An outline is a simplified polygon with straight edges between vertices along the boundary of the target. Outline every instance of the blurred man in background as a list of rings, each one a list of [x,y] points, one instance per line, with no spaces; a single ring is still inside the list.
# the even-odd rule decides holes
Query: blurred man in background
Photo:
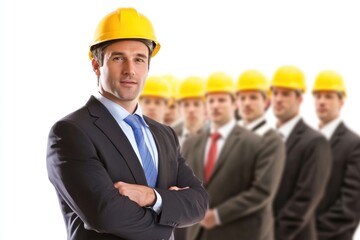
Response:
[[[178,90],[180,82],[180,80],[173,75],[169,74],[167,74],[163,76],[168,82],[170,86],[171,90],[170,98],[169,98],[167,111],[165,115],[164,124],[171,126],[173,126],[180,122],[182,118],[177,101],[178,99]]]
[[[279,189],[274,202],[275,230],[276,240],[317,240],[315,211],[320,201],[323,196],[330,172],[332,162],[330,146],[324,137],[305,123],[299,114],[301,104],[303,100],[303,94],[306,89],[305,79],[304,75],[300,69],[294,66],[282,66],[276,70],[271,82],[272,100],[273,111],[277,119],[277,129],[285,142],[287,151],[285,167]]]
[[[340,114],[346,98],[346,91],[344,82],[342,78],[336,71],[326,70],[319,73],[316,79],[312,90],[315,102],[316,112],[319,119],[319,130],[327,139],[330,143],[332,151],[333,161],[333,165],[332,170],[325,194],[317,209],[317,220],[316,224],[319,240],[352,240],[360,218],[360,140],[359,136],[349,129],[341,119]]]
[[[210,197],[210,206],[204,218],[200,223],[187,229],[187,240],[217,240],[221,239],[232,240],[246,239],[257,240],[273,240],[273,224],[272,203],[271,199],[277,186],[276,180],[270,179],[268,173],[273,165],[273,157],[269,154],[268,147],[263,145],[262,138],[238,125],[233,114],[236,108],[235,95],[235,86],[232,78],[224,73],[213,73],[207,78],[205,95],[207,112],[210,122],[210,128],[185,141],[183,147],[183,153],[196,176],[203,180]]]
[[[180,146],[188,138],[197,134],[203,130],[207,125],[206,109],[205,104],[205,81],[203,78],[196,76],[189,76],[180,83],[178,93],[178,104],[181,116],[182,116],[182,121],[174,126],[173,128],[179,138]]]
[[[140,95],[139,102],[143,111],[143,114],[160,123],[165,123],[165,116],[168,110],[168,103],[171,96],[171,88],[169,84],[163,77],[159,76],[151,76],[147,78],[147,79],[143,90]]]

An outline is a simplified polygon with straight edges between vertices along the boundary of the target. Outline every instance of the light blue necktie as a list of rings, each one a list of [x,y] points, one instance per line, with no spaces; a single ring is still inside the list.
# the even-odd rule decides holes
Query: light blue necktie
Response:
[[[157,180],[157,171],[154,162],[147,146],[146,145],[145,140],[142,129],[141,128],[141,122],[140,116],[139,116],[135,114],[133,115],[128,115],[124,120],[126,123],[130,125],[133,131],[137,145],[140,155],[147,182],[149,187],[155,187]]]

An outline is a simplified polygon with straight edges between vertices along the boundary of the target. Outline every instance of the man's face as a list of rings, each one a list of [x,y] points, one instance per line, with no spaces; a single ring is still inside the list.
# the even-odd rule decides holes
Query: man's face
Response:
[[[323,124],[326,124],[337,118],[340,114],[341,109],[344,103],[343,97],[342,99],[337,92],[331,91],[319,91],[314,93],[315,105],[316,109],[316,113],[318,117]]]
[[[266,99],[261,91],[254,90],[250,90],[248,91],[244,91],[238,92],[237,97],[237,103],[240,115],[246,123],[250,123],[255,120],[264,115],[268,102],[268,100]]]
[[[180,113],[178,104],[174,101],[172,104],[168,105],[165,117],[165,122],[167,125],[171,125],[175,123],[180,117],[181,116]]]
[[[280,122],[285,122],[296,116],[299,112],[300,105],[302,101],[302,96],[297,94],[295,90],[284,88],[277,87],[273,87],[272,90],[272,105],[274,114]]]
[[[234,112],[236,108],[236,105],[234,101],[229,93],[211,93],[206,95],[206,103],[207,113],[209,117],[210,120],[218,127],[220,127],[226,124],[233,119],[234,119]]]
[[[141,96],[140,99],[139,103],[140,103],[143,114],[147,116],[152,119],[161,123],[164,123],[164,120],[167,109],[167,101],[163,98],[148,96]]]
[[[179,103],[180,108],[181,116],[183,116],[184,123],[187,128],[190,128],[190,126],[201,126],[204,124],[206,116],[206,110],[204,100],[201,98],[189,98],[185,99],[182,99]]]
[[[124,40],[113,43],[104,49],[104,61],[103,66],[98,66],[95,58],[92,62],[93,68],[98,70],[100,93],[106,97],[121,105],[132,103],[136,103],[138,95],[142,90],[148,73],[149,51],[146,45],[140,41],[128,40]]]

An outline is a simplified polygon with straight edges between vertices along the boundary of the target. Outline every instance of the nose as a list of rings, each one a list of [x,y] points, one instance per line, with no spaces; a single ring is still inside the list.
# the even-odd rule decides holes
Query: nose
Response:
[[[123,74],[125,75],[134,76],[135,74],[135,68],[134,63],[133,63],[130,61],[126,61],[123,65]]]

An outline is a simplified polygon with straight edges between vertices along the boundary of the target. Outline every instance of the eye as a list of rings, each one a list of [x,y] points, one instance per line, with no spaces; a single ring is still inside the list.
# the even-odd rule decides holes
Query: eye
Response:
[[[145,59],[141,58],[137,58],[136,57],[135,62],[140,63],[145,63]]]
[[[113,59],[113,61],[117,62],[124,61],[124,57],[120,56],[114,56]]]

